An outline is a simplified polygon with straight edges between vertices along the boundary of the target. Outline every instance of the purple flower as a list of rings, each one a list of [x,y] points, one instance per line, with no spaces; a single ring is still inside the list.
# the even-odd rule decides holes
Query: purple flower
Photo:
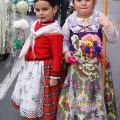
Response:
[[[101,52],[102,48],[99,46],[95,46],[95,49],[98,53]]]
[[[97,41],[95,41],[93,42],[94,46],[98,46],[98,45]]]
[[[90,47],[85,47],[84,51],[85,53],[89,53],[90,51]]]

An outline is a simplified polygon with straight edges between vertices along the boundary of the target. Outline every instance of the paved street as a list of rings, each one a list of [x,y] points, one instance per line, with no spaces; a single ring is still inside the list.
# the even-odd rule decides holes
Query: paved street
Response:
[[[108,13],[110,20],[114,22],[117,26],[118,31],[119,33],[119,37],[118,41],[114,44],[107,44],[107,55],[111,63],[112,72],[114,85],[116,97],[117,110],[118,116],[117,120],[120,120],[120,0],[108,0]],[[4,61],[0,61],[0,93],[0,120],[24,120],[24,118],[20,115],[19,111],[15,110],[11,105],[11,95],[13,91],[15,85],[16,79],[14,80],[12,84],[11,83],[12,78],[14,78],[14,76],[12,76],[9,82],[6,82],[6,81],[9,76],[6,75],[8,74],[10,69],[8,67],[6,70],[5,65],[5,59]],[[35,15],[31,15],[31,16],[24,15],[24,19],[26,19],[29,23],[30,24],[36,19]],[[95,8],[97,10],[102,11],[103,7],[103,0],[97,0],[97,4]],[[6,88],[8,88],[8,89],[5,93],[6,93],[5,95],[1,100],[1,96],[3,93],[1,91],[4,89],[1,89],[2,88],[4,84],[3,83],[3,79],[6,84]],[[26,32],[26,39],[29,33],[29,30],[27,31]],[[14,74],[16,71],[17,70],[14,70]]]

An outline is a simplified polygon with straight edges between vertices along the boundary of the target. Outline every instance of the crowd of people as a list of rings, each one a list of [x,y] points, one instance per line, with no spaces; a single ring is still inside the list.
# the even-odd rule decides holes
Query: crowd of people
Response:
[[[30,32],[31,32],[28,38],[25,42],[20,53],[18,60],[20,65],[20,69],[16,84],[11,98],[12,100],[12,104],[15,108],[19,110],[21,115],[25,117],[25,120],[116,120],[116,109],[114,89],[111,72],[109,60],[105,57],[103,62],[103,49],[100,45],[102,41],[102,29],[106,36],[106,42],[111,43],[111,44],[115,43],[118,37],[118,33],[115,27],[109,19],[102,13],[94,9],[96,4],[97,0],[74,0],[70,1],[66,0],[34,0],[34,7],[36,14],[37,20],[31,25]],[[103,89],[101,78],[101,63],[106,61],[105,66],[105,79],[104,77],[105,84]],[[60,22],[60,26],[57,20],[59,11],[61,15]],[[81,50],[80,45],[84,47]],[[67,12],[71,13],[67,16]]]

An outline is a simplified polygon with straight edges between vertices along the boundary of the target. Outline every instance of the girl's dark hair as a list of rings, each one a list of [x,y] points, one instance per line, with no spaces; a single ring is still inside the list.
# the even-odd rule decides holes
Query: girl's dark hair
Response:
[[[58,4],[56,4],[56,0],[35,0],[34,3],[34,4],[39,1],[44,1],[49,2],[52,7],[54,7]]]

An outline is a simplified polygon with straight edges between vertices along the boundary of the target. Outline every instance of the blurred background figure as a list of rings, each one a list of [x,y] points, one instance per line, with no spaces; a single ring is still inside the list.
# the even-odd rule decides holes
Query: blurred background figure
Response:
[[[7,42],[9,41],[7,41],[9,36],[8,37],[9,31],[9,19],[11,12],[11,4],[10,0],[1,0],[0,3],[0,60],[4,59],[5,54],[7,54],[8,50]]]
[[[12,41],[14,36],[14,34],[12,30],[13,30],[12,27],[12,25],[13,21],[19,19],[17,18],[22,18],[22,17],[21,13],[18,12],[16,8],[16,4],[20,1],[23,1],[21,0],[0,0],[0,60],[3,60],[4,58],[8,58],[7,57],[10,52],[10,41]]]
[[[73,13],[74,9],[72,2],[71,0],[68,7],[68,13],[71,14]]]
[[[35,14],[34,4],[34,0],[27,0],[28,6],[27,15]]]
[[[61,28],[65,22],[67,15],[68,8],[70,0],[56,0],[57,2],[57,4],[59,8],[57,13],[55,17],[56,20],[58,17],[59,12],[61,14],[60,23]]]

